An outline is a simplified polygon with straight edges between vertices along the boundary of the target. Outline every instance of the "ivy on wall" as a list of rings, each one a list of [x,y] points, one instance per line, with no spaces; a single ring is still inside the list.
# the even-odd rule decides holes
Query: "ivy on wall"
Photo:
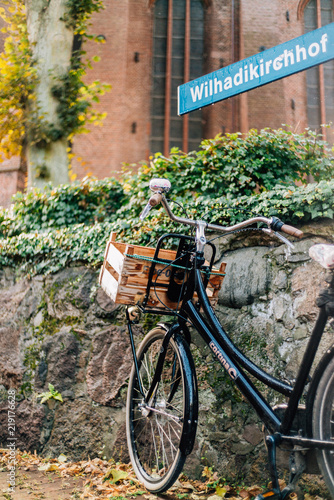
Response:
[[[92,61],[84,59],[86,52],[82,49],[74,51],[71,62],[71,67],[66,75],[52,89],[52,93],[59,103],[57,110],[59,119],[59,125],[57,128],[53,127],[49,127],[48,135],[52,141],[65,137],[71,139],[75,134],[88,132],[87,124],[100,125],[106,116],[106,112],[99,112],[93,108],[93,103],[98,103],[100,96],[111,89],[111,86],[96,80],[89,84],[85,83],[86,70],[92,68]],[[89,19],[94,12],[98,12],[104,8],[102,0],[67,0],[67,13],[63,21],[74,30],[75,35],[80,42],[80,47],[85,40],[93,40],[98,43],[104,43],[104,39],[98,36],[93,36],[88,33],[89,23]],[[96,55],[92,60],[97,63],[99,59]]]
[[[100,181],[93,179],[85,178],[79,183],[51,187],[41,190],[34,189],[25,194],[19,192],[14,196],[11,210],[0,211],[0,237],[10,237],[24,233],[41,232],[51,229],[56,229],[71,226],[75,224],[84,224],[88,227],[96,222],[115,219],[117,208],[123,204],[124,194],[121,184],[115,178],[105,179]]]
[[[95,266],[102,263],[106,242],[111,231],[116,231],[119,235],[119,239],[139,244],[154,246],[156,239],[167,231],[174,232],[183,231],[184,227],[179,227],[170,221],[162,209],[154,209],[150,218],[144,224],[137,218],[127,219],[123,209],[121,218],[118,210],[113,214],[106,212],[104,220],[94,222],[94,217],[90,219],[90,224],[80,223],[46,229],[19,233],[10,227],[8,214],[0,214],[3,230],[3,236],[0,240],[0,266],[21,267],[21,272],[28,274],[48,274],[58,271],[71,262],[80,261]],[[277,215],[287,223],[299,225],[321,218],[333,218],[334,210],[334,181],[323,181],[303,187],[278,187],[272,190],[248,197],[244,196],[232,202],[223,197],[216,200],[200,199],[188,209],[188,216],[199,217],[202,212],[210,212],[205,219],[224,224],[233,224],[247,217],[252,213],[259,213],[266,216]],[[92,214],[95,210],[87,205],[88,213]],[[120,193],[115,190],[115,205]],[[60,211],[67,212],[63,202]],[[52,199],[55,195],[50,190],[49,195]],[[80,197],[78,197],[78,207],[80,202]]]
[[[72,261],[83,261],[94,266],[102,262],[106,241],[111,231],[117,231],[120,240],[154,247],[158,237],[167,232],[186,231],[185,227],[177,225],[170,221],[162,208],[154,208],[145,222],[140,221],[139,216],[149,197],[148,183],[152,177],[166,177],[171,180],[172,188],[170,195],[175,213],[198,219],[230,225],[256,214],[280,216],[286,223],[299,225],[321,218],[334,218],[334,183],[332,179],[333,163],[332,153],[315,133],[296,134],[281,130],[252,130],[244,137],[234,134],[203,141],[199,151],[186,154],[174,149],[168,159],[159,154],[148,164],[143,162],[135,175],[131,169],[125,171],[120,181],[113,178],[101,180],[87,178],[80,182],[55,188],[50,186],[42,190],[33,190],[26,194],[17,193],[10,210],[0,210],[0,266],[20,266],[23,272],[34,274],[55,272]],[[297,178],[305,180],[306,174],[312,174],[319,182],[298,186],[294,183]],[[228,178],[229,172],[233,175],[233,182]]]
[[[68,13],[65,20],[67,24],[71,26],[78,32],[82,34],[87,32],[87,23],[91,15],[95,12],[99,12],[103,7],[103,0],[67,0]]]

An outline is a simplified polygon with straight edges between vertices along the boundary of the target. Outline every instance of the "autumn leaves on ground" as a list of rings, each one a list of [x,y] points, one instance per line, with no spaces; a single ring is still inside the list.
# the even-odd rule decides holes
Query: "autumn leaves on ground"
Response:
[[[158,497],[149,493],[138,481],[129,465],[117,463],[96,458],[73,463],[68,462],[66,456],[62,455],[54,459],[41,458],[36,454],[24,452],[17,452],[16,479],[15,492],[8,492],[8,471],[9,451],[5,449],[0,449],[0,499],[15,500],[83,500],[87,499],[96,500],[106,500],[113,499],[118,500],[137,499],[154,500]],[[182,474],[171,489],[165,494],[159,496],[167,500],[223,500],[249,500],[263,490],[257,485],[250,487],[234,487],[221,483],[217,474],[205,466],[203,473],[203,481],[191,481]],[[323,500],[318,496],[313,496],[306,494],[304,500]],[[297,498],[297,494],[292,494],[290,498]]]

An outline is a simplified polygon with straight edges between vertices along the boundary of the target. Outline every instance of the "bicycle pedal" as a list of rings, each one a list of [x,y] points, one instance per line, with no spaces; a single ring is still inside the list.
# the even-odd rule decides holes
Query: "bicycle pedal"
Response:
[[[272,500],[282,500],[281,490],[272,489],[265,492],[256,496],[254,500],[263,500],[267,499]]]

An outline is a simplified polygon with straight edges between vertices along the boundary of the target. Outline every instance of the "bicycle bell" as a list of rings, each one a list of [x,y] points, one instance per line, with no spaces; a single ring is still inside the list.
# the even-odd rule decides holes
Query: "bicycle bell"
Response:
[[[162,193],[166,193],[170,190],[171,186],[171,182],[167,179],[161,178],[154,178],[150,180],[149,187],[153,192]]]

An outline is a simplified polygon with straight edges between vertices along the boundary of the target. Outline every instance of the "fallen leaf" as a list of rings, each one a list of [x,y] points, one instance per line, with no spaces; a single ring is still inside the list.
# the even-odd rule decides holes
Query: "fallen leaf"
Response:
[[[194,486],[189,482],[181,482],[180,485],[181,483],[181,488],[184,489],[190,490],[193,491],[195,490]]]
[[[261,493],[262,493],[262,487],[261,489],[258,485],[254,485],[247,490],[251,496],[255,497]]]
[[[171,491],[172,492],[177,490],[183,487],[182,483],[177,479],[174,483],[172,487],[171,488],[170,487],[168,491]]]
[[[207,500],[221,500],[221,496],[220,496],[216,494],[215,495],[209,496]]]
[[[47,463],[40,466],[38,468],[39,471],[44,471],[48,472],[53,471],[58,471],[59,469],[58,465],[56,464]]]
[[[103,478],[103,481],[109,480],[111,483],[112,484],[118,483],[117,482],[125,479],[128,478],[128,472],[116,469],[110,469],[105,475]],[[112,480],[109,479],[112,477]]]
[[[224,498],[227,492],[227,489],[224,487],[217,486],[216,489],[216,495],[217,495],[222,498]]]
[[[66,455],[62,454],[61,453],[58,457],[58,462],[60,463],[64,463],[68,460],[67,459]]]

